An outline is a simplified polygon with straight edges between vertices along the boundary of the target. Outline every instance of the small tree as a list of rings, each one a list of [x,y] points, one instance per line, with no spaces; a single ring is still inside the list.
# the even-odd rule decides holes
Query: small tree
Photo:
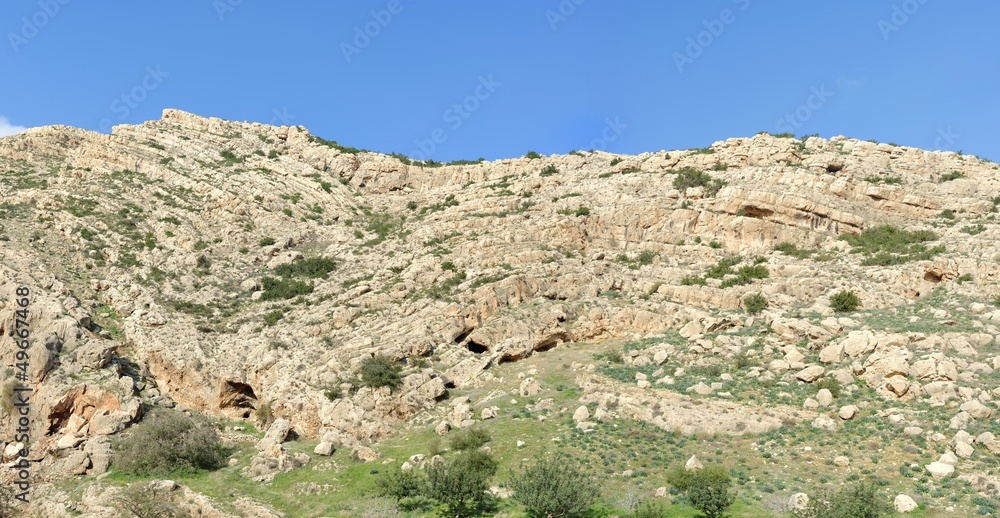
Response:
[[[437,466],[431,466],[427,471],[427,496],[445,505],[446,512],[458,518],[469,515],[485,503],[490,479],[497,471],[498,464],[491,455],[480,450],[470,450],[461,453],[448,464]]]
[[[425,480],[423,476],[415,470],[390,469],[378,477],[375,481],[376,491],[376,495],[393,498],[398,502],[404,499],[420,495],[424,491],[425,485]]]
[[[193,418],[177,410],[162,409],[152,412],[114,443],[116,454],[113,465],[121,472],[142,475],[166,475],[175,471],[195,471],[201,469],[216,469],[224,466],[225,452],[217,432],[207,421]]]
[[[459,451],[466,451],[475,449],[484,445],[492,439],[488,432],[484,429],[480,428],[471,428],[455,435],[450,442],[452,448]]]
[[[362,363],[359,372],[363,386],[377,388],[387,386],[394,389],[400,384],[402,379],[400,366],[383,355],[377,355],[365,358]]]
[[[863,518],[878,518],[890,515],[890,506],[880,497],[877,484],[870,480],[848,486],[835,493],[821,493],[810,499],[808,506],[804,512],[799,513],[800,516],[811,518],[838,518],[842,517]]]
[[[124,512],[126,516],[137,518],[163,518],[186,517],[190,515],[173,504],[167,496],[144,483],[135,483],[122,488],[114,500],[113,506],[118,510]]]
[[[831,307],[837,312],[853,312],[861,306],[861,301],[857,294],[853,291],[848,291],[841,291],[831,297]]]
[[[769,304],[767,298],[761,293],[746,296],[743,300],[745,310],[752,315],[758,314],[768,307]]]
[[[542,460],[533,466],[523,469],[511,477],[508,486],[512,491],[514,500],[524,506],[530,516],[538,518],[553,518],[579,516],[586,512],[598,497],[598,489],[590,477],[566,459],[555,459],[550,457]]]
[[[726,511],[735,501],[735,495],[729,492],[732,482],[728,472],[725,467],[718,465],[709,465],[696,472],[692,478],[687,493],[688,499],[694,507],[703,513],[709,518],[720,518]]]

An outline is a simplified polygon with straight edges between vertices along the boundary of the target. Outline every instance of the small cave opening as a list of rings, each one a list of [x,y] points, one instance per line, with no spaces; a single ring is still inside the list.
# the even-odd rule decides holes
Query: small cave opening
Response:
[[[476,329],[474,328],[468,328],[457,335],[454,339],[455,343],[459,344],[466,340],[471,333]]]
[[[831,163],[826,166],[826,171],[830,173],[834,173],[842,171],[844,168],[844,164],[840,163]]]
[[[775,211],[768,209],[759,207],[751,205],[746,205],[740,209],[740,213],[748,217],[759,219],[764,219],[769,217],[773,215]]]
[[[480,354],[490,351],[486,346],[472,340],[468,340],[465,345],[468,350],[476,354]]]
[[[924,275],[924,280],[934,283],[939,283],[943,281],[943,276],[935,272],[931,271],[926,271]]]
[[[257,406],[257,397],[251,386],[244,383],[233,381],[225,381],[222,385],[219,396],[219,408],[222,410],[228,410],[228,413],[244,418],[249,418]]]

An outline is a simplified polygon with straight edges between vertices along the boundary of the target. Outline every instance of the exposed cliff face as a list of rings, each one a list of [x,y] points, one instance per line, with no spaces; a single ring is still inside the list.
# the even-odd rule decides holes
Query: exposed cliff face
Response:
[[[182,405],[213,415],[247,419],[265,402],[304,436],[334,435],[347,444],[375,439],[434,406],[447,387],[483,384],[490,367],[575,342],[635,337],[687,327],[696,342],[722,311],[737,310],[748,293],[765,293],[771,305],[764,317],[790,345],[808,336],[834,336],[845,328],[814,332],[791,315],[800,311],[830,314],[829,295],[841,289],[855,289],[868,309],[903,305],[969,273],[977,283],[955,286],[956,292],[979,298],[1000,293],[1000,243],[994,217],[1000,174],[997,165],[968,156],[871,143],[844,138],[799,140],[762,135],[718,142],[708,149],[619,156],[598,152],[425,168],[384,155],[350,150],[314,138],[304,128],[230,122],[167,109],[161,120],[115,128],[110,136],[67,127],[40,128],[0,140],[3,248],[0,252],[0,330],[13,329],[12,292],[21,284],[33,289],[30,385],[37,388],[35,435],[47,446],[72,433],[82,438],[117,432],[139,415],[139,402]],[[933,228],[946,251],[926,260],[890,266],[866,266],[836,237],[884,224],[912,229]],[[724,288],[714,278],[695,286],[682,280],[735,253],[749,265],[755,256],[766,256],[769,278]],[[396,391],[349,387],[361,359],[377,352],[405,362],[404,382]],[[319,256],[335,260],[336,270],[315,276],[290,274],[287,299],[266,278],[281,278],[281,265],[301,265]],[[781,241],[816,249],[832,261],[812,261],[771,251]],[[675,188],[678,170],[699,170],[726,184]],[[883,372],[881,356],[853,369],[874,383],[910,373]],[[984,334],[996,334],[994,313],[983,311]],[[4,337],[0,353],[9,367],[15,345]],[[323,392],[342,383],[346,396],[331,400]],[[948,208],[962,223],[937,217]],[[959,178],[938,182],[957,170]],[[642,396],[628,404],[642,408]]]

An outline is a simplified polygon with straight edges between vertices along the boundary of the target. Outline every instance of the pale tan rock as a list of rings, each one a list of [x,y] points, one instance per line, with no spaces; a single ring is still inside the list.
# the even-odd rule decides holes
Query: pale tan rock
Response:
[[[901,494],[896,496],[893,503],[895,511],[901,513],[908,513],[915,510],[919,507],[912,498],[905,494]]]

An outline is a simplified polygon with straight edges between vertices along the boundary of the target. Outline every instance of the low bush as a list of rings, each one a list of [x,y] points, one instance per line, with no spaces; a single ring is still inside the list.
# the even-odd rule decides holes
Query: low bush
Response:
[[[208,423],[173,409],[156,409],[114,442],[114,467],[120,472],[142,476],[165,475],[174,472],[189,472],[218,469],[224,465],[226,454],[215,428]]]
[[[464,451],[476,449],[484,445],[492,439],[490,435],[485,429],[479,428],[471,428],[455,435],[450,442],[452,449],[460,451]]]
[[[375,355],[364,359],[360,367],[359,372],[362,384],[367,387],[377,388],[384,387],[397,388],[402,379],[401,374],[401,367],[387,357],[380,355]]]
[[[529,467],[524,468],[512,475],[506,486],[512,491],[512,499],[523,506],[528,511],[528,515],[534,518],[583,516],[597,499],[599,494],[597,485],[592,478],[567,459],[546,458]]]
[[[848,291],[844,290],[837,293],[831,297],[831,307],[837,312],[851,312],[861,307],[861,301],[857,294],[853,291]]]
[[[845,487],[837,492],[832,494],[828,491],[818,494],[811,498],[805,511],[798,515],[806,518],[839,518],[843,517],[878,518],[891,515],[891,508],[883,496],[879,495],[878,485],[873,481],[864,481]]]
[[[743,300],[745,311],[752,315],[758,314],[768,307],[768,300],[763,294],[759,293],[745,296]]]
[[[938,235],[928,230],[912,231],[905,231],[889,225],[883,225],[866,230],[859,235],[845,234],[841,235],[838,239],[845,241],[852,247],[851,252],[863,254],[867,257],[860,264],[867,266],[886,266],[906,263],[911,261],[926,260],[946,251],[943,246],[928,248],[925,243],[936,240]]]
[[[714,196],[726,184],[721,180],[713,179],[710,175],[702,171],[690,167],[686,167],[676,171],[676,176],[673,181],[673,188],[683,191],[690,188],[703,187],[707,196]]]

